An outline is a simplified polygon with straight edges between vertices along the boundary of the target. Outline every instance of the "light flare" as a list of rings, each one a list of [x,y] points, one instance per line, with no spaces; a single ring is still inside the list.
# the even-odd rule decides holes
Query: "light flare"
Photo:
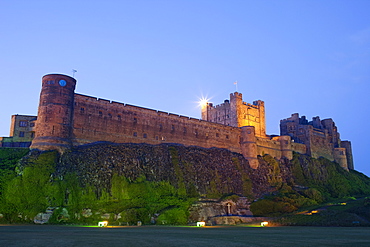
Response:
[[[210,98],[202,96],[203,97],[199,98],[198,105],[202,108],[206,107],[210,100]]]

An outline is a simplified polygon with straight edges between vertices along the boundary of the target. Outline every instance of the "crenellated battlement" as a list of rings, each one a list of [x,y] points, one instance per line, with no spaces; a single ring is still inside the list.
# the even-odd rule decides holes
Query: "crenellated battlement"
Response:
[[[281,135],[286,135],[291,137],[293,141],[307,145],[307,154],[308,154],[315,158],[324,157],[330,160],[338,162],[343,168],[348,169],[349,166],[353,170],[353,160],[350,142],[346,141],[342,148],[342,142],[336,126],[333,120],[329,118],[329,119],[320,120],[318,116],[312,118],[312,121],[308,121],[305,116],[299,117],[299,113],[291,114],[291,117],[280,121],[280,131]],[[342,158],[346,155],[346,159]]]
[[[214,147],[227,149],[233,152],[241,153],[248,161],[252,168],[258,168],[257,156],[267,154],[279,159],[284,157],[289,159],[293,157],[293,151],[310,155],[316,158],[322,156],[340,163],[344,169],[353,168],[351,145],[348,141],[341,142],[334,122],[330,119],[325,119],[321,121],[319,117],[315,117],[309,123],[304,116],[300,118],[297,113],[286,119],[280,120],[281,136],[266,136],[265,111],[264,101],[258,100],[248,103],[244,102],[241,93],[235,92],[230,94],[230,98],[215,106],[211,102],[202,107],[202,119],[198,119],[176,114],[85,95],[74,92],[76,80],[68,76],[52,74],[43,77],[42,87],[35,131],[35,137],[30,148],[43,150],[56,149],[62,152],[74,146],[101,141],[120,143],[146,143],[150,144],[171,143],[177,143],[188,146],[198,146],[208,148]]]

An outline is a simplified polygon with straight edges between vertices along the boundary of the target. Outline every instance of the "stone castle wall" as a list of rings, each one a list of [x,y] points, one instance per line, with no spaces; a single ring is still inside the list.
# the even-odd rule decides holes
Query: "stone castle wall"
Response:
[[[314,158],[324,157],[332,161],[336,161],[339,165],[345,169],[353,169],[353,160],[351,147],[351,143],[348,141],[341,141],[336,125],[332,119],[325,119],[321,121],[319,117],[315,117],[310,121],[306,120],[305,116],[299,117],[298,113],[295,113],[289,118],[281,120],[280,125],[280,129],[281,135],[289,136],[297,143],[301,143],[305,145],[307,154]]]
[[[73,120],[73,145],[79,145],[96,141],[107,141],[119,143],[146,143],[150,144],[171,143],[180,143],[189,146],[200,146],[208,148],[212,147],[225,148],[231,151],[241,153],[239,143],[240,129],[215,123],[211,123],[201,120],[159,111],[154,110],[92,97],[79,94],[75,94],[75,102]]]
[[[269,154],[279,159],[283,157],[291,159],[293,151],[314,156],[323,156],[342,163],[343,168],[347,163],[343,162],[352,154],[345,153],[346,148],[337,151],[333,148],[342,148],[335,144],[340,138],[332,121],[316,119],[313,125],[307,124],[306,120],[295,115],[287,120],[281,122],[282,136],[267,136],[265,130],[265,113],[264,102],[259,100],[250,104],[243,102],[241,93],[230,94],[230,100],[226,100],[223,104],[214,107],[210,102],[202,110],[202,120],[107,100],[75,93],[76,80],[66,75],[51,74],[43,77],[35,134],[31,149],[38,149],[43,150],[56,149],[62,152],[72,147],[89,143],[103,141],[118,143],[145,143],[150,144],[175,143],[192,146],[224,148],[234,152],[240,153],[247,159],[252,168],[258,168],[257,155]],[[350,143],[345,145],[350,148]]]

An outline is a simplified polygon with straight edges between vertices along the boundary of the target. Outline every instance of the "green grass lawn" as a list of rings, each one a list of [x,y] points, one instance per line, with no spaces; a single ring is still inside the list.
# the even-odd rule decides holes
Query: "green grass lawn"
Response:
[[[260,228],[240,226],[234,227],[204,227],[200,228],[192,227],[171,227],[153,226],[131,227],[112,227],[100,228],[68,226],[28,225],[24,226],[14,225],[4,225],[0,227],[0,246],[164,246],[273,246],[370,246],[370,228],[360,227],[271,227]]]

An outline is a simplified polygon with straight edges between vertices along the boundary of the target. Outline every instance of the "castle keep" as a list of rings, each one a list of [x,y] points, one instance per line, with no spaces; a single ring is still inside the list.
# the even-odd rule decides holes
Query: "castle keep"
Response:
[[[75,93],[76,80],[69,76],[58,74],[50,74],[43,77],[36,123],[34,129],[35,136],[29,148],[43,150],[56,149],[63,152],[71,147],[99,141],[105,141],[119,143],[146,143],[150,144],[171,143],[177,143],[189,146],[198,146],[206,148],[214,147],[227,149],[233,152],[241,153],[249,162],[251,167],[258,168],[257,155],[269,154],[277,158],[285,157],[291,159],[293,155],[293,151],[309,155],[316,158],[321,156],[337,162],[345,169],[353,169],[351,146],[349,141],[341,141],[334,122],[330,119],[321,120],[317,117],[310,123],[303,117],[299,118],[298,114],[293,114],[292,117],[281,121],[281,136],[271,136],[266,134],[265,113],[264,102],[260,100],[256,101],[251,104],[243,102],[241,93],[236,92],[230,95],[230,99],[219,105],[208,103],[202,107],[202,119],[197,119],[93,97]]]

